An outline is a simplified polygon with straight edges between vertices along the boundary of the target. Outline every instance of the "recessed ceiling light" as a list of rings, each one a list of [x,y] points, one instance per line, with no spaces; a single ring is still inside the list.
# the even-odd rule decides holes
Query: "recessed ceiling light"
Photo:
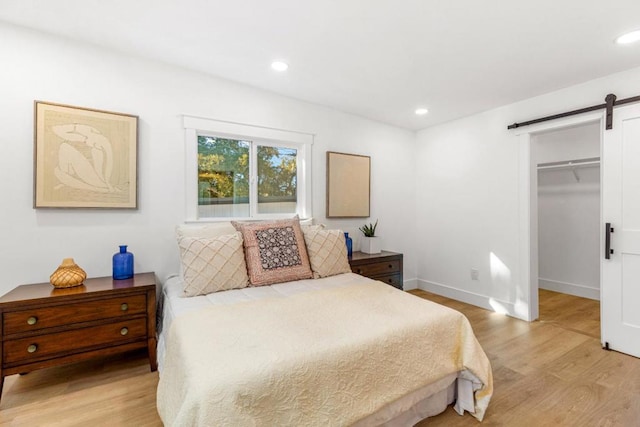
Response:
[[[288,68],[288,64],[284,63],[286,62],[278,61],[274,61],[271,65],[272,69],[276,70],[277,71],[286,71]]]
[[[629,44],[635,42],[640,41],[640,30],[636,30],[625,34],[621,36],[616,39],[616,43],[621,44]]]
[[[428,109],[424,108],[418,108],[415,110],[415,114],[418,115],[426,115],[428,113]]]

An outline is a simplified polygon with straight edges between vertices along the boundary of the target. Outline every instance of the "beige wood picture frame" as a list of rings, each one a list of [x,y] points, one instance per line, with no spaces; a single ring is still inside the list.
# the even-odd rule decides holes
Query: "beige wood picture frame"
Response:
[[[327,218],[362,218],[370,216],[370,156],[327,151],[327,203],[326,214]]]
[[[34,111],[34,208],[76,208],[137,209],[137,157],[138,117],[133,115],[45,102],[35,100]]]

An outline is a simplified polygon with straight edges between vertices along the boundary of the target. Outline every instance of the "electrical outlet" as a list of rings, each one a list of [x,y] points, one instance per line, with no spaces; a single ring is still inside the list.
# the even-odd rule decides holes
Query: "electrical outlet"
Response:
[[[479,280],[479,270],[475,268],[471,268],[471,272],[470,270],[471,275],[471,279],[474,280]]]

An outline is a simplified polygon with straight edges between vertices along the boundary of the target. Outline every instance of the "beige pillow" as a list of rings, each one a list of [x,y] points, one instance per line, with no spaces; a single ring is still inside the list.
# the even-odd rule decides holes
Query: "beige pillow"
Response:
[[[213,238],[219,236],[232,234],[237,231],[233,226],[230,221],[201,224],[183,224],[176,227],[176,236],[178,240],[183,237]]]
[[[232,223],[243,235],[246,262],[251,286],[260,286],[302,279],[313,278],[307,253],[303,234],[300,228],[298,217],[291,219],[250,223]]]
[[[180,250],[184,284],[183,289],[186,296],[202,295],[225,290],[243,288],[248,285],[248,278],[243,249],[242,235],[238,232],[211,238],[193,237],[182,237],[177,240]]]
[[[306,233],[312,231],[322,230],[326,227],[325,226],[324,224],[313,224],[315,225],[307,224],[302,224],[302,222],[300,226],[303,233]]]
[[[318,278],[327,277],[343,273],[350,273],[351,270],[348,259],[344,233],[340,230],[311,230],[305,231],[304,236],[313,273],[314,278]]]

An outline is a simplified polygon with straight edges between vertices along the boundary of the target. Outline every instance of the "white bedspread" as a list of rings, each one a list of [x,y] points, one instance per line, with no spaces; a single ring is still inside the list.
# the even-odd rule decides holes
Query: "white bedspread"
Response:
[[[174,319],[166,338],[166,353],[158,390],[158,412],[166,425],[231,425],[235,426],[252,425],[350,425],[421,388],[456,373],[470,373],[482,383],[475,393],[475,416],[481,420],[492,393],[492,378],[489,362],[474,336],[467,319],[458,312],[402,292],[384,284],[363,278],[352,285],[310,291],[283,298],[270,298],[224,306],[213,306],[185,314]]]

